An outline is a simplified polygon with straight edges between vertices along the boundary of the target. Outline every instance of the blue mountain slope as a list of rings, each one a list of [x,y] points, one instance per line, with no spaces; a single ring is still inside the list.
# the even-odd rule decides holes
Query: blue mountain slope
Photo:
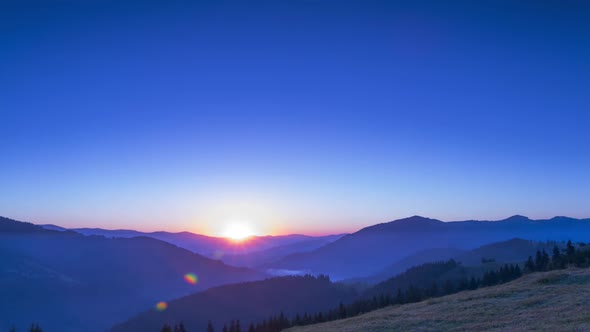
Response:
[[[66,332],[83,331],[102,331],[117,322],[154,305],[158,301],[174,298],[223,284],[264,278],[265,275],[249,269],[232,267],[196,254],[168,243],[147,237],[109,239],[101,236],[85,236],[72,232],[49,231],[34,225],[21,223],[3,218],[0,223],[0,232],[0,330],[7,330],[12,325],[23,331],[32,321],[39,322],[45,330]],[[200,279],[196,285],[187,284],[182,277],[189,272],[196,273]]]
[[[392,264],[406,257],[427,249],[448,248],[468,250],[487,244],[517,238],[542,241],[551,240],[559,240],[590,241],[590,220],[558,217],[547,220],[531,220],[522,216],[515,216],[499,221],[478,221],[444,222],[437,220],[416,216],[367,227],[311,252],[290,255],[275,263],[267,264],[267,268],[298,270],[328,274],[335,280],[359,277],[375,274]]]

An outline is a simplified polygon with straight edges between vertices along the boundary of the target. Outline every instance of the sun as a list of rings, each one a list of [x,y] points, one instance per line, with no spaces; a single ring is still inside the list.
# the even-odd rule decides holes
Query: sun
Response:
[[[227,238],[231,239],[235,241],[240,241],[244,240],[249,237],[254,236],[255,234],[251,227],[247,224],[243,222],[237,223],[232,223],[226,226],[225,230],[222,235]]]

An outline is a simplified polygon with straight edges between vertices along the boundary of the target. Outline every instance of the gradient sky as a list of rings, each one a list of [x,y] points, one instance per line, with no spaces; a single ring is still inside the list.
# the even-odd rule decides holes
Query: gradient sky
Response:
[[[590,3],[582,1],[407,1],[241,1],[237,2],[205,1],[95,1],[20,1],[0,3],[0,215],[38,223],[53,223],[69,227],[90,227],[180,230],[219,234],[230,221],[245,221],[260,234],[340,232],[415,214],[446,220],[503,218],[517,213],[537,218],[559,215],[590,218]]]

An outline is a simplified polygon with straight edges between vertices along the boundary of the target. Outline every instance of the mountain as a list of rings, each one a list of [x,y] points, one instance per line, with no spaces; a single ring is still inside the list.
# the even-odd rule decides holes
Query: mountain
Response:
[[[560,241],[564,240],[585,241],[590,237],[590,220],[558,217],[547,220],[532,220],[522,216],[515,216],[499,221],[468,221],[446,222],[417,216],[407,218],[364,228],[308,253],[298,253],[290,255],[278,261],[264,265],[269,269],[280,269],[328,274],[336,280],[353,278],[376,274],[394,263],[428,249],[449,249],[470,250],[486,244],[517,238],[540,241],[553,240]],[[342,263],[342,257],[346,257],[346,264]]]
[[[49,230],[42,227],[5,218],[0,218],[0,318],[0,330],[6,330],[13,325],[22,330],[32,322],[39,322],[45,330],[66,332],[83,331],[103,331],[114,324],[152,306],[159,301],[176,298],[223,284],[262,279],[265,275],[249,269],[232,267],[216,260],[212,260],[166,242],[147,237],[123,238],[107,238],[100,236],[85,236],[70,231],[64,232]],[[198,282],[192,285],[183,280],[186,273],[195,273],[198,277]]]
[[[291,328],[287,332],[302,332],[407,331],[584,331],[589,329],[587,309],[590,304],[590,269],[572,269],[538,273],[533,273],[508,283],[426,300],[417,303],[391,306],[351,318],[313,325]]]
[[[247,328],[248,324],[257,322],[282,313],[287,317],[299,312],[314,312],[326,310],[337,305],[341,302],[349,302],[358,295],[352,288],[342,285],[332,283],[327,277],[315,277],[309,276],[300,276],[277,277],[261,281],[222,286],[191,295],[169,302],[168,307],[165,311],[161,312],[150,310],[114,327],[111,332],[126,332],[157,331],[164,323],[175,324],[182,321],[188,331],[205,331],[209,319],[214,323],[216,330],[221,330],[222,325],[233,320],[240,320],[242,327]]]
[[[441,287],[446,282],[457,284],[472,277],[479,278],[487,271],[496,270],[500,267],[500,263],[479,261],[471,266],[466,266],[454,260],[447,260],[414,265],[414,266],[397,275],[390,275],[388,279],[376,285],[369,287],[339,283],[331,283],[326,276],[313,277],[309,275],[274,278],[262,281],[222,286],[169,302],[169,306],[165,313],[152,310],[143,313],[115,327],[112,331],[144,331],[167,323],[171,325],[183,322],[189,330],[199,330],[205,327],[209,320],[215,322],[218,328],[231,320],[239,319],[243,325],[259,323],[263,320],[281,313],[291,321],[297,313],[302,318],[306,313],[315,314],[319,311],[325,312],[336,307],[341,303],[348,304],[357,300],[380,298],[385,294],[395,295],[399,289],[404,291],[412,287],[428,289],[435,283]],[[538,248],[529,241],[521,240],[512,240],[476,249],[473,255],[510,251],[516,247]],[[520,264],[527,256],[522,256],[516,261]],[[463,251],[458,254],[468,257]]]
[[[544,250],[550,254],[555,243],[551,242],[541,242],[519,239],[510,239],[512,240],[503,241],[485,245],[472,250],[464,250],[452,248],[445,248],[427,249],[404,258],[387,267],[378,273],[370,276],[345,280],[348,283],[354,283],[375,284],[381,282],[410,268],[428,262],[442,261],[453,259],[461,263],[466,266],[479,266],[484,261],[499,263],[521,263],[527,256],[534,256],[537,250]]]
[[[187,232],[174,233],[161,231],[155,232],[144,232],[123,229],[115,230],[109,230],[98,228],[73,228],[69,230],[88,236],[95,235],[110,238],[116,238],[149,237],[164,241],[210,258],[219,259],[231,265],[249,267],[253,267],[272,262],[292,253],[311,251],[336,240],[344,235],[311,236],[296,234],[277,236],[254,236],[244,241],[235,241],[225,238],[213,237]],[[62,231],[67,229],[54,225],[41,225],[46,229]]]
[[[342,280],[342,282],[353,284],[357,283],[369,285],[377,284],[405,271],[412,267],[429,262],[444,261],[462,255],[468,251],[451,248],[437,248],[435,249],[427,249],[399,260],[373,275]]]

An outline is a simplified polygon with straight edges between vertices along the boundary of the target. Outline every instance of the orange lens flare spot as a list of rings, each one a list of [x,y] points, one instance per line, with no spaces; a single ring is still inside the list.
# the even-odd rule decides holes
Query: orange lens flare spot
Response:
[[[163,311],[167,309],[168,305],[166,302],[162,301],[157,303],[155,308],[156,308],[157,311]]]
[[[184,280],[188,283],[192,285],[195,285],[198,281],[198,277],[193,273],[188,273],[184,275]]]

